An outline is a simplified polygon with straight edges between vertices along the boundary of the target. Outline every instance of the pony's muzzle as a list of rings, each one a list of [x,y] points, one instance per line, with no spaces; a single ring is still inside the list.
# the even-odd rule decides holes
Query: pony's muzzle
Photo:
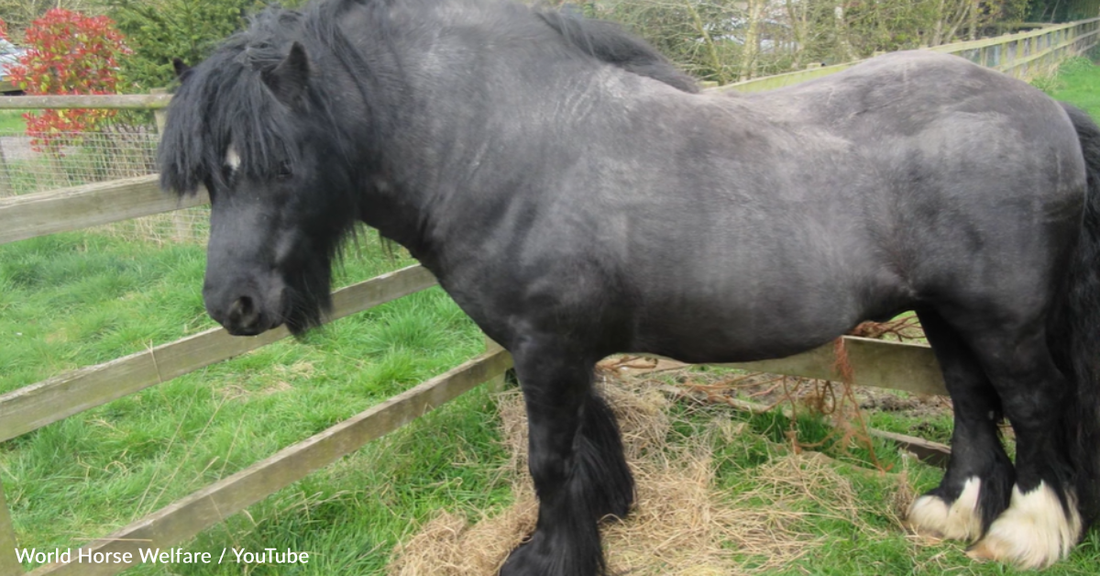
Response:
[[[252,298],[248,296],[241,296],[231,305],[227,317],[226,327],[232,333],[257,333],[256,328],[260,325],[261,315]]]
[[[251,336],[260,334],[279,325],[280,314],[274,309],[266,309],[264,303],[258,296],[249,294],[242,294],[235,297],[220,299],[221,305],[208,298],[206,301],[208,314],[231,334],[237,336]]]

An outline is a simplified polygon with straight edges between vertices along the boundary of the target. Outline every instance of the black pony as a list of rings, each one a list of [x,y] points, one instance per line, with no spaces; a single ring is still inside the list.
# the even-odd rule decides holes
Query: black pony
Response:
[[[179,66],[182,83],[171,104],[160,151],[162,185],[184,194],[205,185],[213,204],[204,296],[209,313],[233,334],[252,335],[285,324],[297,334],[319,323],[328,300],[332,260],[340,243],[361,220],[409,249],[485,332],[512,352],[530,416],[530,466],[540,502],[537,530],[501,567],[505,575],[587,576],[605,572],[598,528],[600,518],[627,515],[635,494],[612,413],[591,387],[594,362],[615,352],[649,352],[693,362],[734,362],[786,356],[828,342],[862,321],[916,309],[943,370],[955,407],[954,455],[941,485],[915,502],[909,520],[916,530],[974,543],[971,554],[1035,568],[1065,557],[1100,510],[1100,196],[1100,131],[1085,115],[1024,84],[954,57],[918,52],[888,54],[835,76],[752,97],[695,93],[694,84],[649,47],[608,24],[582,21],[493,0],[328,0],[299,12],[268,10],[195,69]],[[1007,416],[1018,438],[1015,464],[1002,448],[996,425]]]

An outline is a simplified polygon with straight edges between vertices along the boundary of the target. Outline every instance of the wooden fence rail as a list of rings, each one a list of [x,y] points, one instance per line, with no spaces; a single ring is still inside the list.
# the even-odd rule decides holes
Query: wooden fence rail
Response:
[[[84,548],[100,552],[134,552],[138,548],[168,547],[182,542],[240,510],[487,380],[497,380],[512,363],[507,353],[492,346],[487,353],[172,504]],[[218,328],[106,363],[70,372],[0,396],[0,441],[11,439],[50,423],[208,365],[260,347],[288,336],[284,328],[254,338],[235,338]],[[42,235],[94,226],[207,203],[205,194],[179,199],[159,192],[155,175],[0,199],[0,244]],[[1004,37],[932,48],[957,54],[1015,75],[1025,75],[1096,44],[1100,35],[1099,18]],[[843,342],[855,384],[929,394],[942,394],[946,391],[934,357],[927,346],[845,337]],[[334,310],[329,319],[342,317],[435,285],[435,280],[425,269],[415,265],[334,292]],[[1,98],[0,109],[83,108],[164,109],[171,98],[163,94],[130,96],[62,96]],[[838,380],[834,343],[790,358],[724,366],[804,377]],[[853,64],[842,64],[754,80],[716,89],[762,90],[788,85],[839,71]],[[15,576],[25,573],[14,555],[15,537],[0,485],[0,576]],[[115,574],[129,565],[84,563],[41,566],[30,574]]]
[[[206,204],[210,201],[204,190],[195,195],[178,198],[160,191],[157,176],[153,175],[91,184],[37,193],[4,197],[0,199],[0,244],[61,232],[81,229]]]
[[[1045,27],[1035,30],[979,40],[947,44],[923,49],[958,55],[974,62],[1022,79],[1029,79],[1039,74],[1048,72],[1066,58],[1083,53],[1100,42],[1100,17],[1064,24]],[[861,60],[752,79],[714,88],[719,91],[733,90],[747,92],[759,92],[793,85],[848,69],[862,61]]]
[[[233,337],[220,327],[105,363],[69,372],[0,396],[0,441],[5,441],[65,418],[215,363],[260,348],[290,335],[284,326],[255,337]],[[337,290],[333,295],[333,309],[327,319],[334,320],[365,310],[436,285],[436,279],[422,266],[412,266]]]
[[[844,336],[842,343],[851,371],[851,384],[902,391],[924,395],[946,395],[947,392],[937,360],[928,345],[894,342],[849,336]],[[837,367],[837,345],[831,343],[816,349],[785,358],[755,362],[718,365],[750,371],[836,381],[845,380]]]
[[[959,55],[981,65],[995,69],[1020,78],[1028,79],[1048,71],[1068,56],[1082,53],[1097,43],[1096,37],[1100,29],[1100,17],[1056,26],[1051,26],[1028,32],[932,47],[929,50]]]
[[[98,109],[117,109],[156,110],[167,108],[172,96],[168,94],[120,94],[118,95],[93,95],[21,96],[0,98],[0,110],[66,109],[79,109],[83,108]]]
[[[43,566],[31,571],[31,575],[109,576],[139,563],[138,548],[167,548],[184,541],[235,513],[350,453],[377,438],[399,428],[478,385],[504,373],[511,365],[511,356],[501,349],[481,355],[443,374],[425,382],[245,469],[210,485],[104,538],[96,539],[94,544],[80,549],[90,552],[132,554],[133,562],[116,564],[58,563]],[[79,552],[74,551],[73,558],[78,558]]]

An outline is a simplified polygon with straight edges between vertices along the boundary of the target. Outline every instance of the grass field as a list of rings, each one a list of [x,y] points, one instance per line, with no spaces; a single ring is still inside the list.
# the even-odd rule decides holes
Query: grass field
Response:
[[[446,295],[436,288],[336,322],[301,341],[281,342],[64,420],[0,445],[0,473],[21,547],[66,548],[107,533],[473,356],[484,346],[479,332]],[[183,546],[187,551],[216,553],[227,547],[310,551],[311,563],[290,568],[267,565],[141,565],[127,573],[144,575],[340,575],[384,573],[398,543],[411,541],[441,509],[473,521],[502,514],[513,504],[510,445],[498,422],[499,399],[480,389],[232,517]],[[134,243],[100,232],[61,234],[0,246],[0,393],[13,390],[67,370],[102,362],[210,328],[200,295],[205,257],[202,245]],[[940,471],[902,458],[889,445],[875,444],[875,456],[887,472],[876,471],[866,447],[826,443],[827,468],[856,506],[840,515],[827,497],[775,501],[763,496],[742,497],[768,481],[760,472],[792,456],[788,434],[793,428],[804,445],[826,440],[828,431],[819,417],[790,422],[780,415],[751,416],[720,407],[673,403],[668,409],[670,424],[651,451],[676,459],[693,438],[706,438],[709,486],[727,508],[782,506],[800,513],[785,530],[800,536],[784,545],[801,553],[788,562],[773,566],[766,554],[728,544],[729,556],[741,572],[767,565],[769,574],[901,575],[906,574],[1018,574],[1009,567],[973,564],[955,543],[929,545],[915,540],[898,527],[894,508],[903,486],[921,492],[936,484]],[[1074,61],[1045,89],[1100,116],[1100,69],[1086,61]],[[337,284],[343,285],[409,264],[400,254],[391,259],[368,232],[356,250],[350,250]],[[949,419],[877,412],[866,415],[873,426],[944,441],[950,433]],[[1100,539],[1094,531],[1069,559],[1044,573],[1055,575],[1095,575],[1100,564]],[[723,373],[701,369],[689,374],[707,382]],[[731,423],[716,433],[714,421]]]
[[[21,111],[0,110],[0,134],[16,134],[25,130],[25,122],[22,116],[23,112]]]
[[[1100,119],[1100,75],[1097,71],[1097,65],[1086,58],[1074,58],[1062,64],[1058,75],[1051,81],[1039,83],[1039,86],[1054,98],[1071,103],[1088,112],[1095,118]]]
[[[234,360],[216,365],[13,440],[0,447],[0,469],[21,545],[35,548],[65,546],[130,522],[218,478],[242,468],[465,360],[484,348],[480,333],[440,290],[433,289],[335,323],[301,342],[281,342]],[[0,247],[0,378],[0,390],[8,391],[77,367],[99,363],[211,327],[199,294],[205,255],[202,245],[155,246],[122,242],[114,237],[84,233],[55,235]],[[397,447],[367,449],[277,495],[200,538],[197,549],[219,542],[321,551],[311,574],[368,573],[381,569],[387,551],[412,520],[468,491],[463,486],[492,487],[484,466],[452,467],[454,457],[466,453],[470,461],[499,459],[487,396],[479,391],[439,416],[429,417],[415,427],[430,432],[399,435],[387,442]],[[409,264],[406,259],[386,257],[369,234],[364,234],[360,253],[348,255],[339,283],[346,284]],[[494,492],[466,496],[472,509],[492,505]],[[144,567],[134,573],[166,573],[162,568]]]

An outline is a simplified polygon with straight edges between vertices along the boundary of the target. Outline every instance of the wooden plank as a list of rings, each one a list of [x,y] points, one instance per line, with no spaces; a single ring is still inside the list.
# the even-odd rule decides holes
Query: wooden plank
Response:
[[[48,234],[79,229],[205,204],[210,201],[204,190],[193,196],[178,197],[160,190],[157,175],[152,175],[92,184],[38,193],[0,198],[0,244]]]
[[[1018,59],[1008,65],[997,67],[997,70],[1004,72],[1028,65],[1029,63],[1049,55],[1059,50],[1070,48],[1079,42],[1091,38],[1100,34],[1100,30],[1095,30],[1074,37],[1059,44],[1051,46],[1040,51],[1023,58]]]
[[[506,377],[503,371],[498,376],[486,381],[486,385],[489,390],[495,392],[501,392],[505,390],[506,386]],[[484,337],[485,349],[485,353],[493,353],[505,350],[502,346],[486,335]]]
[[[171,95],[165,94],[129,94],[125,95],[68,95],[64,96],[56,95],[51,96],[29,95],[14,96],[7,98],[0,98],[0,110],[59,109],[159,109],[167,107],[171,99]]]
[[[826,76],[852,67],[863,61],[851,62],[779,74],[733,83],[706,90],[722,92],[727,91],[752,92],[758,92],[776,89],[801,83],[813,79]]]
[[[139,562],[138,548],[167,548],[185,541],[206,528],[221,522],[231,515],[356,450],[372,440],[393,431],[508,369],[512,363],[510,355],[503,350],[484,354],[361,413],[241,471],[208,486],[82,549],[92,553],[131,553],[136,561],[128,564],[53,564],[41,567],[29,573],[35,576],[53,575],[94,576],[113,575]],[[74,560],[80,552],[73,551]]]
[[[2,485],[0,485],[0,576],[22,576],[25,572],[15,553],[17,543],[8,507]]]
[[[852,384],[904,391],[921,394],[946,395],[947,393],[939,366],[930,348],[925,345],[893,342],[849,336],[844,336],[844,342],[852,372]],[[837,381],[843,380],[835,368],[836,358],[834,343],[810,351],[785,358],[743,363],[716,364],[751,371]]]
[[[933,466],[946,468],[950,460],[951,448],[944,444],[917,437],[870,428],[866,431],[872,437],[891,441],[915,455],[919,460]]]
[[[141,352],[51,378],[0,396],[0,441],[5,441],[72,415],[209,365],[258,348],[288,336],[287,328],[282,327],[254,337],[233,337],[221,328],[213,329]],[[337,290],[333,295],[333,310],[328,320],[340,318],[436,285],[434,277],[422,266],[412,266]]]
[[[164,134],[167,118],[167,112],[166,108],[162,108],[154,110],[154,117],[158,135]],[[150,90],[150,95],[160,96],[168,94],[167,89],[161,88]]]
[[[992,46],[1004,44],[1016,41],[1029,41],[1034,38],[1050,34],[1056,31],[1076,28],[1093,22],[1100,21],[1100,17],[1091,19],[1079,21],[1047,27],[1041,29],[1002,35],[989,38],[951,43],[927,48],[929,50],[938,52],[955,53],[968,50],[975,50]]]
[[[890,432],[872,428],[866,428],[867,434],[872,437],[890,441],[912,453],[920,460],[930,465],[941,467],[946,467],[950,459],[951,449],[947,445],[908,435]],[[712,395],[674,386],[661,386],[662,390],[674,396],[690,398],[694,401],[727,404],[737,410],[748,412],[754,414],[763,414],[777,408],[722,395],[718,401]],[[793,413],[789,407],[784,406],[778,409],[788,418],[793,418]]]
[[[707,89],[707,91],[721,91],[760,92],[789,86],[842,71],[863,61],[857,61],[768,76]],[[969,50],[978,50],[1019,41],[1025,41],[1057,31],[1077,28],[1089,23],[1100,22],[1100,17],[1088,20],[1048,27],[1044,29],[1005,35],[997,37],[971,41],[960,42],[924,48],[932,51],[955,54]],[[1062,46],[1070,45],[1095,33],[1085,33],[1076,36]]]

